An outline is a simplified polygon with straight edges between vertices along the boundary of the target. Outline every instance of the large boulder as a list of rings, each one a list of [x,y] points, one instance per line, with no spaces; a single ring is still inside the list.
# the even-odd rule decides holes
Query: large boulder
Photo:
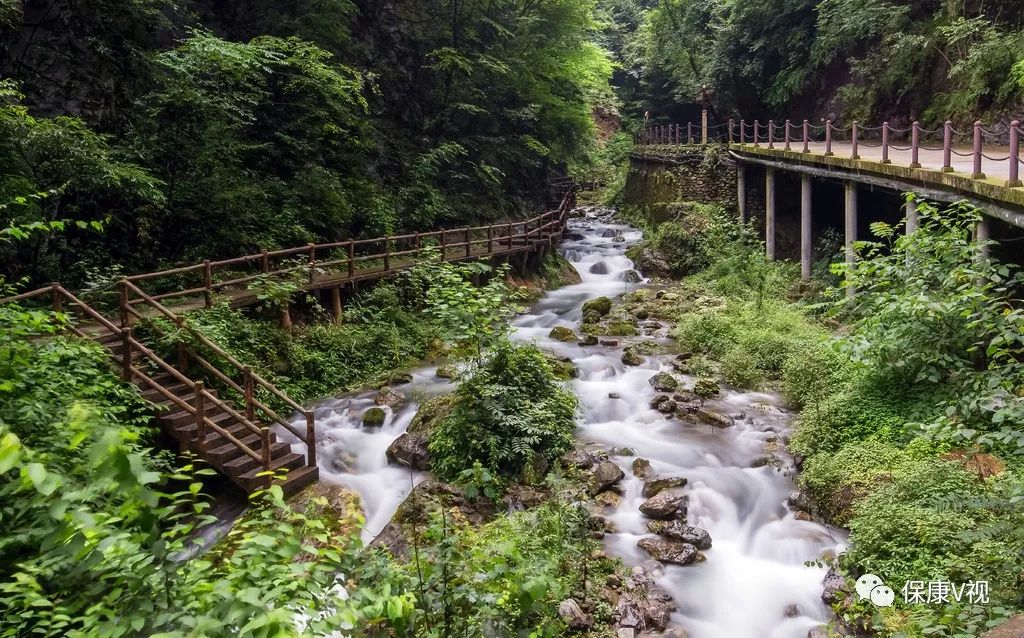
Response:
[[[644,357],[631,347],[626,347],[623,351],[621,358],[622,363],[628,366],[637,366],[642,365],[644,361]]]
[[[661,537],[644,537],[636,544],[655,559],[661,562],[679,565],[688,565],[695,562],[699,551],[694,545]]]
[[[591,492],[596,494],[612,487],[624,477],[624,473],[618,465],[610,461],[603,461],[595,466],[591,471]]]
[[[640,511],[648,517],[658,519],[674,519],[684,505],[687,498],[683,488],[671,488],[662,491],[644,501],[639,507]]]
[[[828,605],[832,605],[845,599],[850,594],[844,577],[831,567],[823,580],[823,590],[820,598]]]
[[[633,261],[636,268],[647,277],[655,277],[666,278],[672,276],[672,269],[667,259],[660,252],[649,246],[639,246],[634,250],[628,251],[627,254]]]
[[[611,299],[605,296],[601,296],[584,303],[582,309],[585,314],[589,311],[598,313],[601,316],[605,316],[610,312],[612,305]]]
[[[632,471],[635,476],[642,479],[648,476],[652,470],[651,467],[650,461],[644,458],[636,458],[632,464]]]
[[[715,380],[708,378],[701,378],[696,381],[693,392],[698,396],[705,399],[717,396],[720,392],[719,384]]]
[[[393,409],[397,409],[406,403],[406,399],[405,395],[392,389],[390,386],[383,386],[373,400],[376,405],[389,407]]]
[[[710,535],[705,529],[687,524],[679,520],[667,521],[656,520],[647,522],[647,527],[651,532],[674,540],[691,544],[702,550],[710,549],[712,542]]]
[[[697,418],[703,422],[718,428],[724,428],[732,426],[734,422],[730,416],[722,414],[718,412],[701,407],[696,409],[694,413]]]
[[[678,380],[673,376],[666,372],[659,372],[651,377],[649,380],[650,385],[658,392],[672,392],[676,390],[679,384]]]
[[[408,432],[404,432],[390,444],[386,451],[386,457],[389,463],[405,466],[418,471],[425,471],[429,469],[429,452],[428,447],[429,437],[422,433],[411,434]]]
[[[584,631],[590,629],[593,625],[593,619],[587,614],[582,609],[574,599],[570,598],[561,602],[558,607],[558,615],[571,631]]]
[[[381,427],[385,421],[387,413],[382,407],[371,407],[364,412],[361,419],[361,423],[363,427],[368,428]]]
[[[642,494],[645,498],[650,498],[667,489],[683,487],[687,484],[687,478],[678,476],[657,476],[659,477],[648,478],[644,484]]]

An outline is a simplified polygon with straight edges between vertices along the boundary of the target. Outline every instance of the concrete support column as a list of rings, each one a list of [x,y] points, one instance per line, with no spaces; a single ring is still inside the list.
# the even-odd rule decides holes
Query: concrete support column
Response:
[[[801,278],[808,281],[811,277],[811,269],[813,253],[812,226],[812,177],[804,173],[801,177],[801,245],[800,249],[801,269]]]
[[[776,214],[775,207],[776,191],[775,168],[767,167],[766,172],[765,205],[766,214],[765,229],[765,239],[766,255],[769,260],[774,260],[776,256],[775,245],[775,236]]]
[[[739,220],[741,224],[746,224],[746,181],[745,168],[743,164],[737,164],[737,207]]]
[[[990,218],[983,215],[975,227],[975,241],[979,244],[980,248],[978,256],[983,261],[989,258],[990,247],[987,244],[991,236],[991,222]]]
[[[857,184],[853,181],[846,181],[844,184],[845,196],[845,239],[844,243],[845,247],[847,265],[852,266],[855,260],[855,254],[853,245],[857,238]],[[855,289],[851,286],[847,288],[847,296],[852,297],[855,293]]]
[[[918,209],[916,201],[908,201],[905,206],[905,216],[906,220],[905,225],[905,231],[908,236],[918,229]]]

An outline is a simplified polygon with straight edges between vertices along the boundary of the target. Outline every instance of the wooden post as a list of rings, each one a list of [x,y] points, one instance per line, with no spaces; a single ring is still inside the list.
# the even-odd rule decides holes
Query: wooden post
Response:
[[[196,422],[196,447],[201,452],[205,450],[206,427],[205,416],[206,412],[205,399],[205,392],[204,381],[194,381],[193,389],[194,393],[194,403]]]
[[[1020,162],[1019,158],[1020,148],[1020,142],[1021,122],[1017,120],[1011,121],[1009,144],[1010,144],[1009,155],[1009,162],[1008,179],[1005,186],[1012,188],[1024,185],[1019,177],[1019,168]]]
[[[487,225],[487,254],[493,254],[493,225]]]
[[[119,300],[119,309],[120,327],[123,329],[129,325],[130,317],[128,310],[129,306],[128,281],[127,279],[122,279],[119,283],[119,291],[120,295]]]
[[[952,122],[947,120],[944,124],[943,131],[943,161],[942,172],[953,172],[952,163]]]
[[[442,261],[447,261],[447,230],[443,228],[440,232],[440,236],[441,250]]]
[[[385,236],[384,241],[384,271],[389,273],[390,269],[390,254],[391,240],[389,236]]]
[[[708,113],[706,109],[704,109],[701,114],[702,144],[706,146],[708,139]]]
[[[976,120],[973,127],[973,168],[972,179],[980,180],[986,177],[982,169],[982,146],[983,142],[982,133],[982,123]]]
[[[332,314],[333,314],[334,323],[341,323],[343,316],[343,309],[341,289],[340,285],[335,287],[331,288]]]
[[[693,145],[693,123],[688,121],[687,126],[687,144]]]
[[[261,453],[263,470],[268,473],[264,479],[265,487],[269,488],[273,482],[271,453],[270,430],[266,427],[261,428]]]
[[[812,185],[811,176],[807,174],[802,174],[801,179],[801,227],[800,231],[801,237],[801,278],[806,281],[811,278],[811,269],[813,253],[812,222]]]
[[[261,249],[261,270],[263,274],[267,274],[270,272],[270,268],[268,251],[265,249]]]
[[[354,258],[354,240],[349,240],[347,248],[348,272],[348,278],[353,280],[354,276],[355,263]]]
[[[249,366],[244,367],[244,393],[245,415],[247,419],[251,422],[255,420],[254,389],[254,382],[252,370]]]
[[[317,463],[317,458],[314,411],[308,410],[304,412],[306,423],[307,467],[316,467]]]
[[[204,299],[204,304],[206,308],[210,308],[212,305],[212,269],[210,260],[204,260],[203,264],[204,268],[203,273]]]
[[[309,243],[307,247],[308,251],[308,266],[309,274],[308,272],[309,284],[314,284],[315,276],[316,254],[315,256],[316,246],[314,243]]]
[[[891,163],[889,156],[890,132],[889,122],[883,122],[882,127],[882,133],[881,150],[882,155],[881,164],[887,164]]]
[[[122,350],[121,354],[122,360],[122,377],[124,381],[132,382],[132,328],[128,326],[121,329],[122,345]]]
[[[465,255],[468,259],[471,255],[472,248],[471,243],[471,229],[467,226],[465,230]]]
[[[743,164],[737,163],[737,206],[739,221],[741,225],[746,223],[746,198],[745,177],[746,179],[745,167]]]
[[[57,282],[51,282],[51,301],[53,312],[58,313],[62,313],[62,297],[60,289],[60,284]]]
[[[513,247],[512,228],[512,224],[510,221],[507,225],[508,249],[511,253]]]

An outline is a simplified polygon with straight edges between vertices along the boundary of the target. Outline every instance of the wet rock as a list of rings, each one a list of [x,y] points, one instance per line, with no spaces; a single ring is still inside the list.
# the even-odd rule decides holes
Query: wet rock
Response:
[[[830,638],[836,634],[831,633],[827,625],[820,625],[809,630],[807,634],[807,638]]]
[[[617,507],[622,502],[622,496],[611,490],[608,490],[601,492],[595,497],[595,501],[602,506],[613,507]]]
[[[391,443],[386,451],[386,456],[389,463],[405,466],[418,471],[425,471],[429,469],[429,455],[428,446],[429,438],[421,434],[411,434],[405,431]]]
[[[635,449],[628,447],[623,447],[619,448],[613,448],[610,453],[615,456],[635,456]]]
[[[720,388],[718,383],[712,379],[708,378],[701,378],[696,381],[693,392],[701,398],[708,398],[716,396],[720,393]]]
[[[370,547],[383,547],[396,558],[406,560],[410,554],[409,540],[404,533],[399,525],[394,522],[389,522],[375,538],[369,544]]]
[[[673,414],[676,410],[678,406],[677,406],[676,402],[670,399],[661,403],[656,409],[660,412],[666,414]]]
[[[562,326],[557,326],[552,328],[548,336],[552,339],[563,342],[578,341],[578,337],[572,329]]]
[[[593,619],[581,609],[579,605],[575,600],[570,598],[562,601],[558,607],[558,615],[571,631],[584,631],[590,629],[593,625]]]
[[[1002,624],[992,629],[980,637],[982,638],[1019,638],[1024,635],[1024,614],[1017,614],[1007,620]]]
[[[646,576],[653,579],[664,575],[664,565],[656,560],[649,559],[644,561],[638,566]]]
[[[631,597],[622,597],[616,609],[617,623],[620,633],[623,628],[633,631],[642,629],[644,624],[643,615],[636,600]],[[632,636],[636,634],[628,634]]]
[[[624,236],[622,235],[617,235],[612,239],[613,243],[624,243],[626,240]]]
[[[659,372],[651,377],[649,380],[650,385],[658,392],[671,392],[675,391],[679,384],[678,380],[673,376],[666,372]]]
[[[656,321],[646,321],[641,325],[645,328],[655,330],[661,329],[663,326],[662,324]]]
[[[610,312],[612,305],[611,299],[605,296],[602,296],[588,301],[584,303],[582,308],[584,313],[590,311],[594,311],[598,313],[602,316],[606,315]]]
[[[598,338],[594,335],[586,334],[579,337],[578,342],[579,346],[594,346],[598,345]]]
[[[452,365],[442,365],[437,368],[436,372],[436,376],[446,379],[455,379],[458,375],[458,371],[456,367]]]
[[[600,237],[605,238],[610,238],[614,237],[619,234],[619,231],[612,229],[606,229],[601,233]]]
[[[675,540],[691,544],[701,550],[711,549],[712,541],[710,535],[705,529],[687,524],[678,520],[672,521],[648,521],[647,526],[650,532]]]
[[[727,415],[700,407],[696,409],[695,414],[701,421],[718,428],[724,428],[732,426],[734,423],[732,418]]]
[[[610,461],[603,461],[595,466],[591,471],[592,475],[591,483],[591,493],[596,494],[612,487],[624,477],[624,473],[619,466]]]
[[[645,478],[651,473],[651,465],[649,460],[642,458],[636,458],[632,464],[632,473],[639,478]]]
[[[403,385],[413,382],[413,378],[412,374],[405,372],[399,372],[391,375],[388,382],[390,386]]]
[[[811,507],[809,495],[801,491],[793,491],[788,496],[786,502],[791,509],[798,511],[810,511]]]
[[[559,356],[545,352],[545,357],[555,377],[564,381],[577,378],[579,373],[577,368],[570,357],[566,356]]]
[[[687,478],[679,476],[658,476],[647,479],[644,484],[642,494],[644,498],[650,498],[667,489],[683,487],[687,484]]]
[[[635,638],[689,638],[689,634],[684,628],[672,626],[674,627],[668,627],[664,630],[659,632],[642,632]]]
[[[635,351],[633,348],[628,347],[623,350],[621,358],[622,363],[629,366],[638,366],[644,363],[644,357]]]
[[[682,488],[667,489],[644,501],[639,507],[640,511],[648,517],[658,519],[667,519],[674,518],[679,511],[681,506],[686,501],[686,496]]]
[[[642,281],[642,276],[635,270],[631,269],[626,271],[623,275],[623,280],[629,283],[638,283]]]
[[[799,608],[796,604],[790,604],[785,607],[783,612],[785,617],[790,618],[796,617],[801,615]]]
[[[405,395],[392,389],[390,386],[383,386],[374,399],[375,404],[381,406],[385,406],[396,409],[405,404],[406,400]]]
[[[346,450],[342,450],[331,460],[330,465],[331,471],[337,473],[351,473],[357,468],[358,462],[356,455],[351,452]]]
[[[846,598],[849,593],[845,580],[842,575],[836,572],[834,568],[830,568],[823,580],[823,590],[821,596],[822,601],[829,605],[836,603]]]
[[[564,235],[564,239],[567,241],[582,241],[586,239],[586,238],[583,234],[574,232],[569,232]]]
[[[547,495],[540,490],[530,486],[517,484],[514,484],[509,487],[503,500],[508,508],[512,510],[517,511],[528,509],[539,506],[547,499]]]
[[[810,513],[803,511],[796,511],[794,514],[794,519],[802,521],[813,521],[813,517]]]
[[[608,394],[608,398],[613,399],[621,399],[621,395],[619,393],[611,392]]]
[[[753,460],[750,467],[755,468],[766,467],[770,467],[777,470],[782,469],[784,464],[780,458],[774,455],[769,454],[758,457]]]
[[[599,313],[593,310],[583,311],[582,322],[585,326],[597,324],[601,321],[602,317]]]
[[[580,448],[575,448],[565,453],[562,457],[562,462],[566,465],[586,470],[592,468],[603,460],[601,456],[592,451]]]
[[[605,346],[614,347],[619,345],[619,341],[614,339],[600,339],[599,341],[600,345]]]
[[[386,418],[386,411],[380,407],[371,407],[364,412],[361,419],[362,426],[369,428],[378,427],[382,426]]]
[[[698,551],[696,547],[690,544],[676,541],[661,537],[644,537],[636,544],[654,558],[664,563],[679,565],[688,565],[693,563],[696,558]]]
[[[633,315],[636,319],[641,321],[646,319],[650,316],[648,311],[644,308],[640,308],[633,313]]]
[[[589,272],[593,274],[609,274],[609,269],[606,263],[601,261],[595,263],[589,268]]]
[[[649,407],[656,410],[664,403],[672,400],[669,396],[665,395],[657,395],[649,402]]]

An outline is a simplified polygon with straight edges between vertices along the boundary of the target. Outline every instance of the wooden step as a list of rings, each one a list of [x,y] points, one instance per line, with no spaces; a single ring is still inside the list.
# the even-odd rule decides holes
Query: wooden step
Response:
[[[157,416],[167,430],[173,434],[179,433],[192,437],[197,429],[196,417],[193,413],[180,409],[176,404],[170,407],[173,410]],[[207,404],[205,412],[207,417],[222,427],[226,427],[234,421],[234,417],[217,406]]]
[[[169,398],[162,392],[155,388],[151,388],[142,392],[142,397],[151,403],[158,405],[172,405],[180,408],[180,406]],[[196,394],[190,386],[182,384],[170,392],[189,405],[195,405]],[[216,390],[205,390],[204,397],[207,403],[212,403],[207,395],[217,396]]]
[[[317,481],[319,477],[319,468],[305,466],[298,469],[290,471],[286,479],[282,485],[285,496],[290,496],[298,492],[307,486]]]
[[[225,431],[252,449],[257,449],[260,445],[261,438],[259,434],[254,432],[248,425],[236,421],[226,426],[221,426]],[[205,450],[211,450],[219,448],[225,445],[234,445],[222,434],[208,427],[205,442]],[[195,426],[187,428],[194,437]],[[270,432],[270,441],[276,441],[275,436]]]
[[[285,469],[289,469],[289,474],[293,471],[304,466],[305,460],[304,456],[298,454],[290,453],[273,460],[270,468],[274,471]],[[235,482],[244,489],[250,492],[260,487],[264,477],[256,476],[265,470],[261,467],[257,467],[242,474],[235,478]]]
[[[228,461],[222,463],[220,466],[221,471],[232,477],[244,474],[260,466],[261,462],[254,459],[240,450],[240,449],[229,444],[237,456]],[[277,459],[290,454],[291,444],[275,441],[271,443],[271,460]],[[260,451],[261,446],[256,447],[251,445],[249,446],[256,451]]]

